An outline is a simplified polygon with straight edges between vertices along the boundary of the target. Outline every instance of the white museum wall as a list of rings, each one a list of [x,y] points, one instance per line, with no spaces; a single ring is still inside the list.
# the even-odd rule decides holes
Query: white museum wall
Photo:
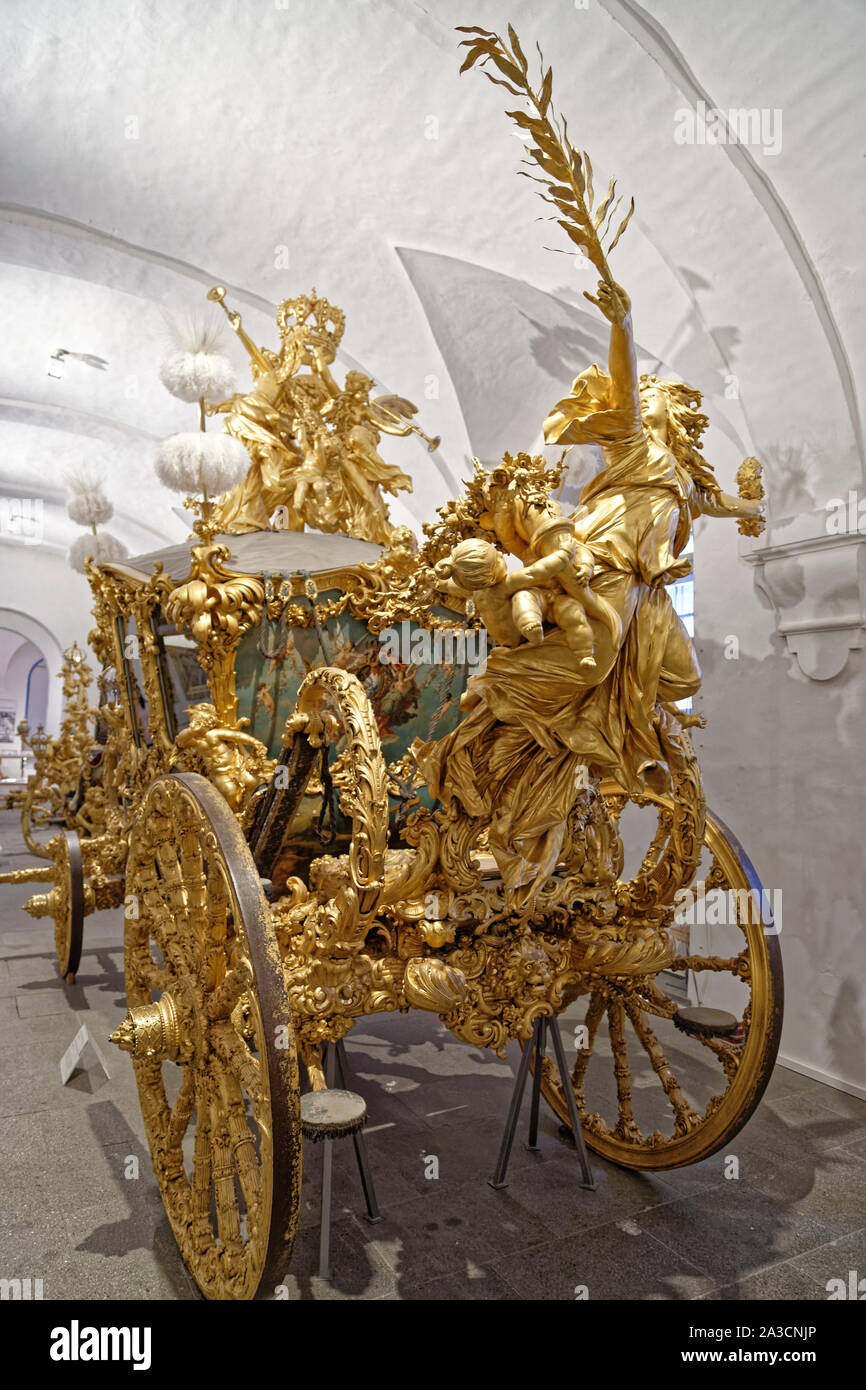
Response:
[[[28,638],[22,638],[20,634],[9,629],[0,629],[3,650],[0,659],[0,696],[14,705],[16,722],[25,717],[28,700],[28,684],[31,688],[31,705],[35,713],[41,705],[30,674],[34,667],[43,660],[41,650]],[[46,713],[42,710],[42,719]]]
[[[736,529],[707,519],[696,542],[695,579],[696,644],[705,680],[694,707],[708,719],[706,729],[695,731],[708,802],[743,843],[766,889],[781,891],[782,915],[781,944],[785,975],[786,1007],[780,1056],[787,1064],[857,1095],[866,1095],[866,922],[866,854],[864,850],[864,788],[866,736],[866,665],[862,651],[852,651],[843,672],[827,680],[809,680],[775,631],[774,614],[754,586],[754,570],[739,558]],[[739,657],[727,659],[724,651],[734,651],[731,636],[737,640]]]
[[[12,629],[33,642],[43,654],[48,669],[46,727],[49,732],[57,733],[62,715],[62,689],[59,677],[63,653],[75,640],[83,649],[93,622],[91,612],[92,596],[86,579],[69,568],[65,555],[34,547],[4,546],[0,552],[0,626]]]
[[[21,776],[22,764],[18,755],[22,749],[16,726],[24,716],[27,699],[28,677],[31,670],[41,659],[41,652],[32,642],[16,631],[0,626],[0,709],[3,713],[0,741],[0,777],[17,778]],[[34,700],[34,708],[41,702]]]

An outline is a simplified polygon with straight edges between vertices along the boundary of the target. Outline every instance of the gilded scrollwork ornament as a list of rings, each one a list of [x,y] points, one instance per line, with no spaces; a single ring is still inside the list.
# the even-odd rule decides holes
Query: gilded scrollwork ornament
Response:
[[[237,702],[234,657],[238,642],[243,633],[258,623],[264,599],[264,586],[258,578],[235,574],[227,568],[230,555],[228,547],[208,540],[192,547],[192,567],[189,579],[170,592],[165,605],[166,616],[181,628],[188,629],[197,643],[199,662],[210,677],[212,699],[219,718],[232,727],[237,717]]]

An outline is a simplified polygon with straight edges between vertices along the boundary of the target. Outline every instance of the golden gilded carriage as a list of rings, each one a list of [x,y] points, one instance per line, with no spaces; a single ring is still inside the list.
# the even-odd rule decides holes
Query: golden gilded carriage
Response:
[[[269,533],[198,541],[185,583],[181,547],[145,562],[90,567],[98,622],[90,638],[98,661],[115,676],[117,700],[102,712],[112,725],[105,750],[104,830],[81,840],[68,830],[54,846],[54,887],[28,906],[55,919],[60,971],[66,974],[89,910],[124,905],[127,1016],[114,1039],[132,1055],[156,1175],[184,1260],[207,1297],[271,1295],[289,1256],[298,1206],[300,1165],[299,1054],[315,1087],[324,1087],[321,1043],[342,1039],[364,1013],[419,1008],[435,1012],[460,1040],[501,1051],[512,1037],[527,1043],[536,1017],[586,1003],[572,1080],[587,1142],[597,1153],[630,1167],[656,1169],[698,1161],[727,1143],[756,1105],[775,1059],[782,1006],[778,940],[754,908],[755,873],[734,838],[704,808],[687,732],[673,794],[632,798],[658,811],[656,833],[635,875],[623,880],[619,818],[630,797],[592,777],[577,791],[558,863],[535,901],[510,903],[481,822],[428,797],[409,750],[411,738],[456,729],[467,662],[416,663],[409,700],[387,702],[411,664],[377,664],[383,629],[405,623],[410,636],[426,631],[412,615],[424,601],[423,565],[407,546],[383,550],[346,537],[328,539],[340,563],[322,567],[322,536]],[[694,877],[704,848],[711,859],[706,885],[736,901],[738,948],[724,956],[694,953],[672,933],[677,895]],[[732,1027],[707,1025],[658,983],[660,974],[685,971],[735,980],[743,998]],[[717,1065],[716,1087],[701,1112],[684,1089],[655,1032],[660,1020],[680,1025],[680,1036]],[[645,1133],[630,1085],[626,1024],[646,1059],[671,1123]],[[542,1091],[562,1120],[568,1115],[559,1081],[545,1069]],[[292,680],[261,689],[281,647],[284,671],[301,651]],[[323,843],[316,824],[331,787],[339,807]],[[465,634],[472,617],[438,607],[438,619]],[[605,1080],[611,1110],[600,1109]]]
[[[548,419],[549,439],[598,438],[610,452],[620,500],[629,483],[617,447],[634,471],[636,430],[650,461],[635,507],[660,497],[647,525],[672,528],[655,574],[604,564],[611,509],[601,488],[579,526],[554,501],[564,466],[520,453],[476,474],[416,545],[410,533],[391,528],[373,483],[389,485],[374,448],[389,411],[403,434],[413,408],[399,397],[377,407],[361,382],[339,389],[330,374],[334,309],[314,296],[282,306],[282,355],[254,347],[229,315],[252,357],[256,389],[219,405],[258,469],[221,502],[201,501],[194,542],[128,562],[88,566],[96,623],[90,639],[108,693],[98,819],[51,841],[52,866],[6,876],[54,880],[27,910],[54,918],[61,974],[75,974],[84,917],[97,908],[124,906],[127,1017],[112,1039],[132,1057],[155,1174],[184,1261],[208,1298],[272,1297],[289,1259],[298,1214],[301,1152],[299,1060],[315,1090],[326,1089],[322,1052],[366,1014],[415,1008],[433,1012],[459,1040],[502,1053],[511,1039],[527,1046],[538,1018],[568,1014],[576,1054],[570,1081],[587,1146],[614,1163],[651,1171],[697,1162],[726,1145],[759,1103],[778,1049],[782,1001],[779,943],[756,873],[734,836],[706,808],[688,727],[696,721],[675,703],[690,679],[690,647],[663,588],[678,573],[690,508],[754,521],[760,503],[727,498],[698,454],[698,394],[631,376],[629,305],[601,254],[599,305],[611,323],[611,378],[585,372]],[[254,503],[269,514],[284,482],[290,529],[256,529]],[[564,1124],[569,1113],[561,1080],[543,1063],[541,1091]],[[484,35],[469,42],[520,70],[519,44],[509,58]],[[484,671],[480,614],[500,631]],[[587,196],[579,159],[565,140],[576,198]],[[654,821],[633,867],[624,868],[647,814]],[[532,134],[546,150],[546,94]],[[384,526],[384,545],[357,538]],[[327,535],[301,529],[321,515]]]

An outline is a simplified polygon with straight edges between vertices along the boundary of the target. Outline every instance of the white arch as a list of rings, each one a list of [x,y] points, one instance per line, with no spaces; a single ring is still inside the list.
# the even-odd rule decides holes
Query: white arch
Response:
[[[46,731],[55,735],[59,730],[63,707],[62,687],[59,679],[63,657],[61,645],[52,632],[41,623],[19,610],[0,608],[0,627],[15,631],[32,642],[43,654],[48,672],[48,691],[46,721]]]

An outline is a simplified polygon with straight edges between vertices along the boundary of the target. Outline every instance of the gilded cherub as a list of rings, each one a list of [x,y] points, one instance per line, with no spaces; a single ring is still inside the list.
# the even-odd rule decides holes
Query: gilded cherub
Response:
[[[620,619],[607,603],[588,587],[594,566],[591,552],[576,540],[570,521],[554,508],[535,508],[529,542],[517,541],[516,534],[508,536],[515,551],[519,548],[529,563],[510,571],[504,553],[484,538],[459,542],[450,557],[437,563],[434,570],[439,587],[454,595],[473,598],[477,611],[489,633],[499,645],[515,646],[524,640],[536,645],[544,639],[544,622],[559,628],[582,667],[595,668],[593,633],[586,616],[587,610],[610,627],[617,627]],[[509,524],[513,524],[513,510],[508,511]]]
[[[532,564],[509,571],[505,555],[490,542],[477,538],[460,542],[449,557],[438,562],[434,570],[438,586],[449,594],[473,598],[476,609],[490,635],[501,645],[513,647],[524,641],[538,645],[544,638],[544,618],[548,609],[560,596],[545,590],[543,586],[557,575],[571,561],[571,551],[567,545],[560,546]],[[591,651],[592,639],[585,618],[581,612],[579,621],[572,621],[567,637]]]
[[[205,773],[221,793],[233,810],[241,810],[250,792],[267,778],[271,766],[260,741],[251,734],[239,729],[230,729],[222,726],[214,706],[206,702],[189,707],[190,722],[188,727],[178,732],[175,742],[176,749],[190,754],[203,765]]]
[[[486,491],[486,505],[479,518],[482,527],[494,533],[501,547],[528,565],[563,550],[567,553],[554,581],[548,586],[544,596],[544,619],[563,630],[570,648],[578,657],[580,665],[590,671],[596,666],[593,632],[587,620],[587,614],[599,620],[609,632],[613,641],[619,642],[622,631],[621,619],[613,607],[589,586],[596,568],[592,551],[577,538],[572,519],[565,516],[557,502],[548,496],[538,495],[524,469],[496,468],[491,474],[491,484]]]

